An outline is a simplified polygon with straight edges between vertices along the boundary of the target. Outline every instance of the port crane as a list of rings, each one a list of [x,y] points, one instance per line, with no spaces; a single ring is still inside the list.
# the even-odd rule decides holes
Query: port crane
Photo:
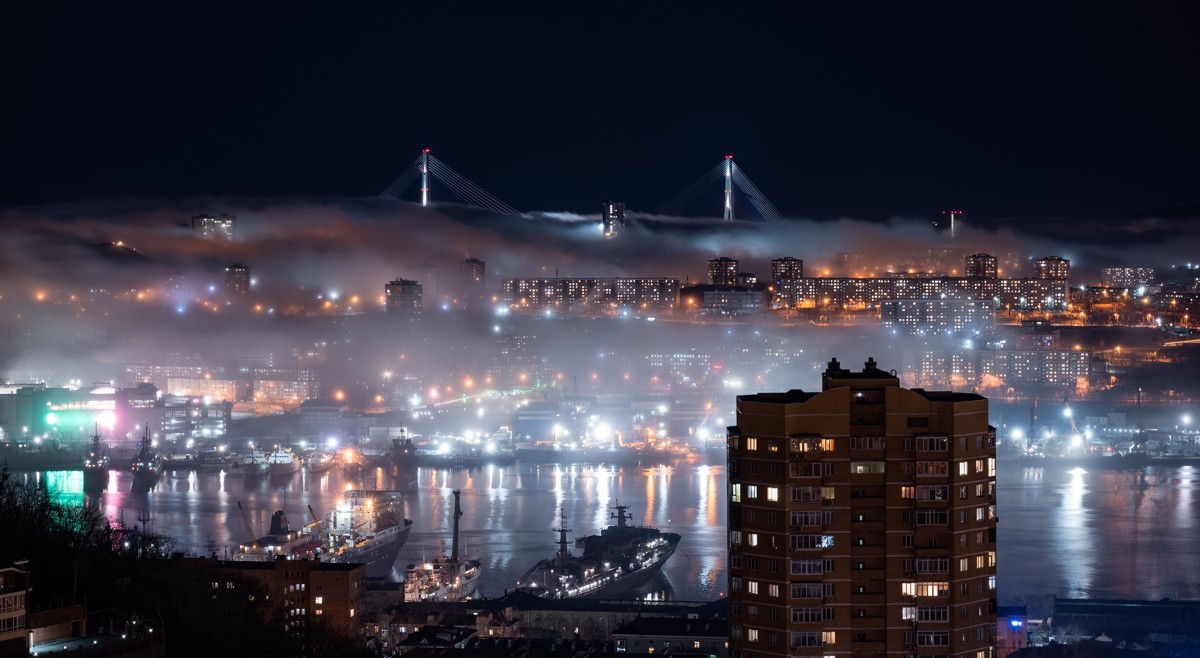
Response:
[[[237,504],[239,511],[243,520],[249,536],[249,546],[252,548],[257,548],[257,536],[248,517],[240,501],[238,501]]]

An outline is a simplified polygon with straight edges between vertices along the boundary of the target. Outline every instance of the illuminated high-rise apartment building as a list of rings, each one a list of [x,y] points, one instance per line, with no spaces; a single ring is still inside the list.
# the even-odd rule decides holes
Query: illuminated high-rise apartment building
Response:
[[[1101,284],[1106,287],[1129,288],[1151,285],[1156,279],[1156,272],[1154,267],[1106,267],[1101,269]]]
[[[965,277],[972,279],[996,279],[998,276],[998,262],[995,256],[984,253],[976,253],[965,257],[964,261]]]
[[[709,284],[714,285],[726,285],[731,286],[738,285],[739,263],[736,259],[725,257],[718,257],[708,261],[708,272]]]
[[[625,206],[623,202],[616,202],[611,201],[603,203],[602,216],[602,226],[604,237],[609,239],[619,237],[625,226]]]
[[[771,263],[771,282],[772,286],[771,303],[772,308],[780,309],[789,307],[794,296],[798,281],[803,278],[803,260],[788,256],[780,258],[773,259]]]
[[[486,270],[484,261],[476,258],[468,258],[460,263],[459,288],[456,292],[459,297],[461,305],[467,308],[478,308],[483,306],[485,301]]]
[[[385,288],[385,306],[387,313],[392,314],[414,320],[420,317],[422,305],[422,285],[416,281],[404,279],[397,279],[386,283]]]
[[[241,263],[235,263],[226,267],[225,274],[225,285],[227,293],[234,296],[239,296],[249,294],[251,287],[251,274],[249,268],[245,265]]]
[[[218,239],[233,240],[235,236],[236,217],[227,215],[196,215],[191,218],[191,226],[194,233],[206,239]]]
[[[1044,279],[1065,280],[1069,279],[1070,269],[1070,260],[1055,256],[1042,258],[1035,261],[1035,277],[1039,279]]]
[[[738,396],[736,425],[728,428],[728,535],[731,656],[741,658],[776,656],[951,656],[989,658],[993,655],[996,591],[995,430],[988,423],[988,400],[976,394],[901,388],[899,378],[869,359],[860,373],[846,370],[834,359],[823,374],[821,392],[792,391]]]

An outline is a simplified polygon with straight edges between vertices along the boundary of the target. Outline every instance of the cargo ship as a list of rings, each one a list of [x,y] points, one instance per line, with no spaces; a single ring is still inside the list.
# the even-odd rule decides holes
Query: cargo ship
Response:
[[[234,561],[270,561],[278,558],[318,560],[339,563],[365,563],[367,576],[385,578],[391,575],[395,561],[411,530],[412,520],[402,518],[400,509],[401,493],[395,491],[349,490],[325,520],[319,520],[309,507],[311,520],[298,530],[291,529],[285,512],[281,510],[274,512],[269,533],[239,547],[233,556]],[[247,531],[254,534],[248,519],[242,511]]]
[[[454,507],[451,551],[449,555],[443,555],[429,562],[408,565],[405,573],[404,592],[406,602],[439,601],[465,601],[478,597],[478,581],[482,564],[478,559],[462,559],[459,554],[459,520],[462,515],[460,504],[460,490],[454,490]]]
[[[553,558],[544,559],[521,577],[516,585],[518,589],[546,598],[611,597],[644,585],[660,572],[664,564],[674,553],[681,539],[678,533],[662,532],[655,528],[632,526],[628,506],[616,504],[610,516],[618,522],[602,530],[601,534],[576,539],[576,547],[584,549],[581,555],[572,555],[569,548],[564,514],[560,527],[554,530],[559,533],[559,549]]]
[[[348,490],[329,515],[326,533],[319,555],[320,559],[334,562],[367,564],[367,577],[386,577],[390,575],[399,552],[410,534],[412,520],[403,518],[401,509],[402,495],[400,491]]]

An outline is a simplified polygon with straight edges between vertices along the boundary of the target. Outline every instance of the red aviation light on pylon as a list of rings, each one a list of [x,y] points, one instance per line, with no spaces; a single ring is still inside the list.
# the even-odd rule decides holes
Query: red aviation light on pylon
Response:
[[[727,160],[728,159],[733,159],[734,156],[731,154],[725,156]]]
[[[421,151],[424,153],[430,153],[432,149],[426,148]]]

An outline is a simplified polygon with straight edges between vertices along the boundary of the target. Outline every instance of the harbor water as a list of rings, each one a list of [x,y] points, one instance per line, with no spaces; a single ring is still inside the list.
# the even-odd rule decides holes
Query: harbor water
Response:
[[[413,530],[397,561],[394,577],[399,579],[406,565],[449,551],[454,489],[462,490],[461,552],[484,563],[479,592],[485,596],[502,596],[533,563],[554,553],[558,526],[565,520],[571,539],[597,533],[612,522],[613,504],[628,505],[635,523],[680,533],[684,540],[659,577],[640,595],[685,600],[714,600],[726,590],[726,470],[723,465],[681,462],[670,466],[512,464],[468,469],[420,468],[410,480],[395,478],[377,468],[373,482],[351,481],[336,469],[315,476],[304,470],[280,481],[269,478],[247,479],[235,473],[168,472],[151,493],[131,494],[128,472],[111,471],[108,491],[95,500],[110,518],[175,538],[181,551],[227,556],[253,535],[265,534],[273,510],[284,509],[296,527],[314,514],[323,517],[345,489],[364,485],[405,491],[405,516],[414,520]],[[1200,598],[1200,552],[1194,549],[1200,534],[1200,468],[1189,466],[1153,466],[1124,471],[1022,466],[1001,458],[998,470],[998,586],[1001,605],[1028,604],[1035,615],[1053,596],[1133,599]],[[15,475],[69,479],[78,472]]]

